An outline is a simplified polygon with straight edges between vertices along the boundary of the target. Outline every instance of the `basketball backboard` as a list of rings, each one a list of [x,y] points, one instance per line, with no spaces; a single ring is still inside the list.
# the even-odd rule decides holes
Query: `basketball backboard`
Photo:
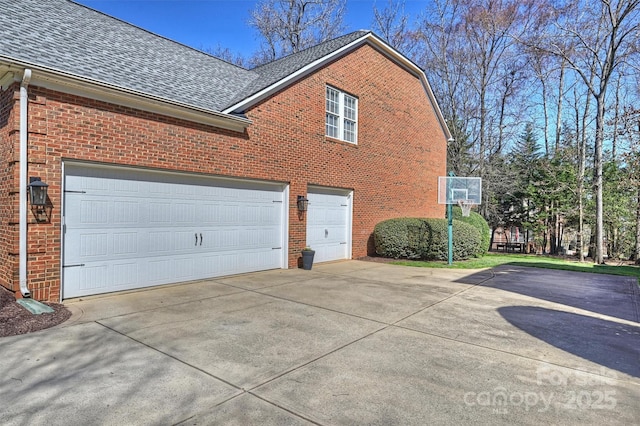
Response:
[[[467,177],[445,176],[438,177],[438,204],[458,204],[459,201],[477,205],[481,204],[482,194],[482,183],[480,177]]]

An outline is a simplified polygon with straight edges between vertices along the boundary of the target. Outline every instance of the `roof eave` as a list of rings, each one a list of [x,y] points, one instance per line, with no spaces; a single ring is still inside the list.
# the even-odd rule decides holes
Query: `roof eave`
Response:
[[[200,108],[187,104],[121,87],[84,77],[63,72],[38,65],[27,63],[10,58],[0,56],[0,68],[4,85],[16,80],[16,76],[21,75],[25,68],[31,69],[33,73],[31,84],[45,88],[97,100],[197,123],[242,133],[252,124],[250,120],[227,113]]]

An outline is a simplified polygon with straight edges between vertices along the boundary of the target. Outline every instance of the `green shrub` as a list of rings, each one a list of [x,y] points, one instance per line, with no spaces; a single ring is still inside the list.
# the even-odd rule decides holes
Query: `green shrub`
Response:
[[[432,260],[448,260],[448,226],[447,219],[398,218],[384,221],[377,224],[374,230],[374,239],[377,254],[385,257],[398,258]],[[480,255],[482,252],[480,232],[473,226],[454,219],[453,230],[453,260],[461,260]]]
[[[453,206],[453,219],[462,221],[471,225],[475,227],[480,232],[481,238],[481,253],[478,255],[485,255],[489,250],[490,246],[491,234],[491,230],[486,220],[479,214],[475,212],[471,211],[470,216],[466,217],[462,216],[462,209],[458,206]]]
[[[410,243],[410,239],[417,233],[408,230],[423,226],[423,220],[416,218],[398,218],[391,219],[378,223],[374,229],[374,239],[377,254],[386,257],[396,258],[417,259],[421,258],[421,251],[419,247],[416,247],[416,242],[414,238]]]

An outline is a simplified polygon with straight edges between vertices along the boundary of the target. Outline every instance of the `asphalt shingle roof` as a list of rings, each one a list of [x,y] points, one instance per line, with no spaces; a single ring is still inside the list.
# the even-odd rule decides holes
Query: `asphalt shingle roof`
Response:
[[[245,69],[68,0],[13,0],[0,2],[0,60],[15,61],[33,66],[43,67],[72,76],[80,77],[203,109],[218,112],[275,83],[307,65],[367,34],[365,31],[355,32],[251,70]]]
[[[256,78],[256,74],[93,10],[66,0],[13,0],[0,2],[0,55],[74,75],[83,77],[215,111],[219,111],[236,93],[239,87],[243,87]]]

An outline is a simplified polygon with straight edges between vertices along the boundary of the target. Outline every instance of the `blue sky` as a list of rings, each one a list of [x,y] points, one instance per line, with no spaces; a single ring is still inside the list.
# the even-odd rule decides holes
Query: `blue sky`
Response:
[[[259,43],[255,31],[247,24],[251,11],[258,1],[252,0],[74,0],[77,2],[155,33],[198,49],[215,49],[218,45],[247,57],[257,50]],[[386,6],[388,0],[348,0],[345,23],[347,32],[363,29],[372,29],[374,3],[381,10]],[[414,17],[429,4],[430,0],[405,0],[405,12]]]

